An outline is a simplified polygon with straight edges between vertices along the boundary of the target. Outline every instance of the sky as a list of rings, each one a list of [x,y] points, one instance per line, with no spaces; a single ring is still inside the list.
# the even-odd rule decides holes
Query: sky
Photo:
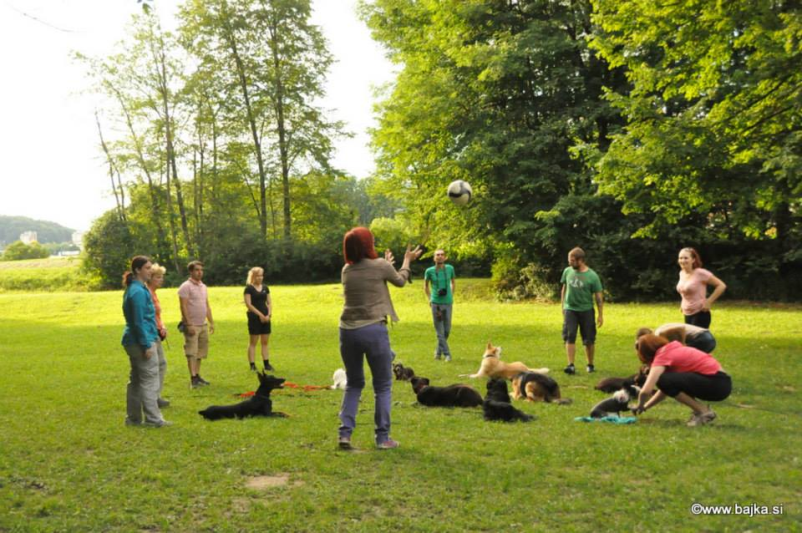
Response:
[[[142,8],[135,0],[0,0],[0,47],[4,74],[0,92],[0,215],[21,216],[52,221],[80,231],[88,230],[93,220],[115,205],[93,115],[98,102],[87,90],[89,86],[84,66],[70,58],[73,50],[95,57],[109,55],[123,36],[131,15]],[[354,138],[337,140],[334,165],[359,178],[368,176],[374,168],[367,130],[375,124],[373,112],[374,88],[393,81],[394,70],[380,46],[371,39],[369,31],[356,15],[356,0],[313,0],[313,22],[321,27],[335,59],[326,83],[327,97],[319,104],[330,111],[330,119],[343,120]],[[173,16],[181,2],[174,0],[152,0],[167,29],[174,25]]]

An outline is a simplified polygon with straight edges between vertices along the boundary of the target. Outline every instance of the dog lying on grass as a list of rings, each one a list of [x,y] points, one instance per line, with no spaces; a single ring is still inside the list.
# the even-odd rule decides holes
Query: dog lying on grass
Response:
[[[399,363],[393,363],[393,370],[396,380],[410,381],[414,376],[415,378],[415,373],[413,369],[408,367],[404,367],[404,365]]]
[[[271,390],[283,388],[284,379],[280,378],[260,372],[258,375],[260,386],[252,397],[247,400],[234,405],[224,406],[211,406],[198,413],[208,420],[215,420],[236,418],[239,419],[256,416],[275,417],[287,417],[288,415],[278,412],[273,412],[272,407],[272,401],[270,398]]]
[[[456,384],[445,387],[430,386],[430,380],[424,377],[416,377],[411,378],[412,388],[416,395],[419,403],[425,406],[434,407],[477,407],[482,405],[483,401],[481,396],[476,390],[469,386],[465,385]]]
[[[479,371],[474,374],[459,376],[474,378],[484,377],[493,378],[500,377],[506,379],[510,379],[516,375],[523,372],[535,372],[545,374],[549,372],[549,368],[532,369],[528,368],[524,363],[520,362],[506,363],[501,361],[501,347],[494,347],[492,343],[488,342]]]
[[[534,417],[523,412],[512,406],[505,379],[493,378],[488,381],[487,386],[487,394],[483,403],[483,407],[484,419],[488,421],[498,421],[513,422],[519,420],[525,422],[532,421]]]
[[[529,401],[542,401],[548,403],[554,402],[560,404],[570,404],[572,400],[561,398],[560,388],[557,382],[549,376],[535,372],[524,372],[512,377],[513,398],[517,400],[523,398]]]
[[[639,369],[638,373],[632,375],[626,378],[619,378],[615,377],[605,378],[599,381],[595,387],[596,390],[608,393],[613,393],[622,389],[628,386],[636,385],[640,387],[644,385],[648,375],[648,367],[644,366]]]
[[[620,412],[629,410],[629,402],[637,398],[640,391],[640,387],[633,384],[625,384],[622,388],[614,393],[613,396],[600,402],[594,406],[590,414],[591,418],[601,418],[613,415],[620,416]]]

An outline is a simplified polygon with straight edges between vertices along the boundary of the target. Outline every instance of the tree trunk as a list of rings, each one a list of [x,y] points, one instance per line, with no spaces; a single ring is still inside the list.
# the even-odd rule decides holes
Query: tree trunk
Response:
[[[114,194],[119,218],[122,222],[127,222],[126,218],[124,202],[124,189],[123,189],[119,172],[118,170],[117,173],[119,184],[119,189],[114,177],[116,167],[110,152],[106,144],[103,136],[98,114],[96,110],[95,114],[96,122],[102,148],[107,158],[109,166],[109,175],[111,182],[112,189]]]

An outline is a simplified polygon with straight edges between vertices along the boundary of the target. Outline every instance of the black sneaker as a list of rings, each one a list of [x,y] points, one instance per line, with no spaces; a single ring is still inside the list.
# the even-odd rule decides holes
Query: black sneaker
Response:
[[[594,365],[590,364],[588,364],[586,368],[586,369],[588,373],[592,373],[595,372],[595,368]]]
[[[267,372],[274,372],[275,370],[273,366],[267,361],[264,361],[264,370]]]
[[[203,386],[207,386],[211,383],[205,380],[199,375],[197,375],[197,380],[199,385]]]
[[[256,367],[255,363],[250,363],[250,371],[254,371],[255,372],[257,371],[257,367]]]
[[[203,385],[199,382],[198,377],[199,376],[192,376],[191,379],[190,387],[193,389],[197,388]]]
[[[574,375],[576,372],[575,367],[573,364],[569,364],[569,365],[565,367],[564,372],[565,373],[569,375]]]

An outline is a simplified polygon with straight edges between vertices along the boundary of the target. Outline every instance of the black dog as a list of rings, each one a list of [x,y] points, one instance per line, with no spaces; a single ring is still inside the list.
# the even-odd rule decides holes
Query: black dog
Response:
[[[481,406],[483,402],[481,396],[476,390],[469,386],[465,385],[456,384],[445,387],[429,386],[430,380],[425,377],[412,377],[411,382],[413,390],[416,394],[419,403],[425,406],[434,407],[476,407]]]
[[[511,422],[519,420],[525,422],[533,420],[533,416],[526,414],[512,406],[505,379],[493,378],[487,382],[487,394],[483,403],[484,420],[491,421],[499,420],[507,422]]]
[[[415,372],[412,368],[406,367],[399,363],[393,365],[393,371],[397,380],[409,381],[415,376]]]
[[[628,403],[637,397],[641,388],[633,384],[625,384],[622,388],[614,393],[613,396],[598,403],[591,411],[590,417],[595,418],[600,418],[614,414],[619,417],[621,411],[629,411]]]
[[[279,378],[259,372],[258,377],[260,382],[260,386],[251,398],[238,404],[226,406],[211,406],[198,413],[208,420],[216,420],[228,418],[236,418],[240,419],[248,417],[261,416],[268,416],[287,417],[286,414],[272,411],[272,402],[270,395],[272,390],[283,388],[284,378]]]
[[[599,381],[595,388],[597,390],[608,393],[613,393],[626,387],[635,385],[642,387],[647,379],[648,373],[648,367],[642,367],[639,372],[626,378],[615,378],[617,377],[606,378]]]

